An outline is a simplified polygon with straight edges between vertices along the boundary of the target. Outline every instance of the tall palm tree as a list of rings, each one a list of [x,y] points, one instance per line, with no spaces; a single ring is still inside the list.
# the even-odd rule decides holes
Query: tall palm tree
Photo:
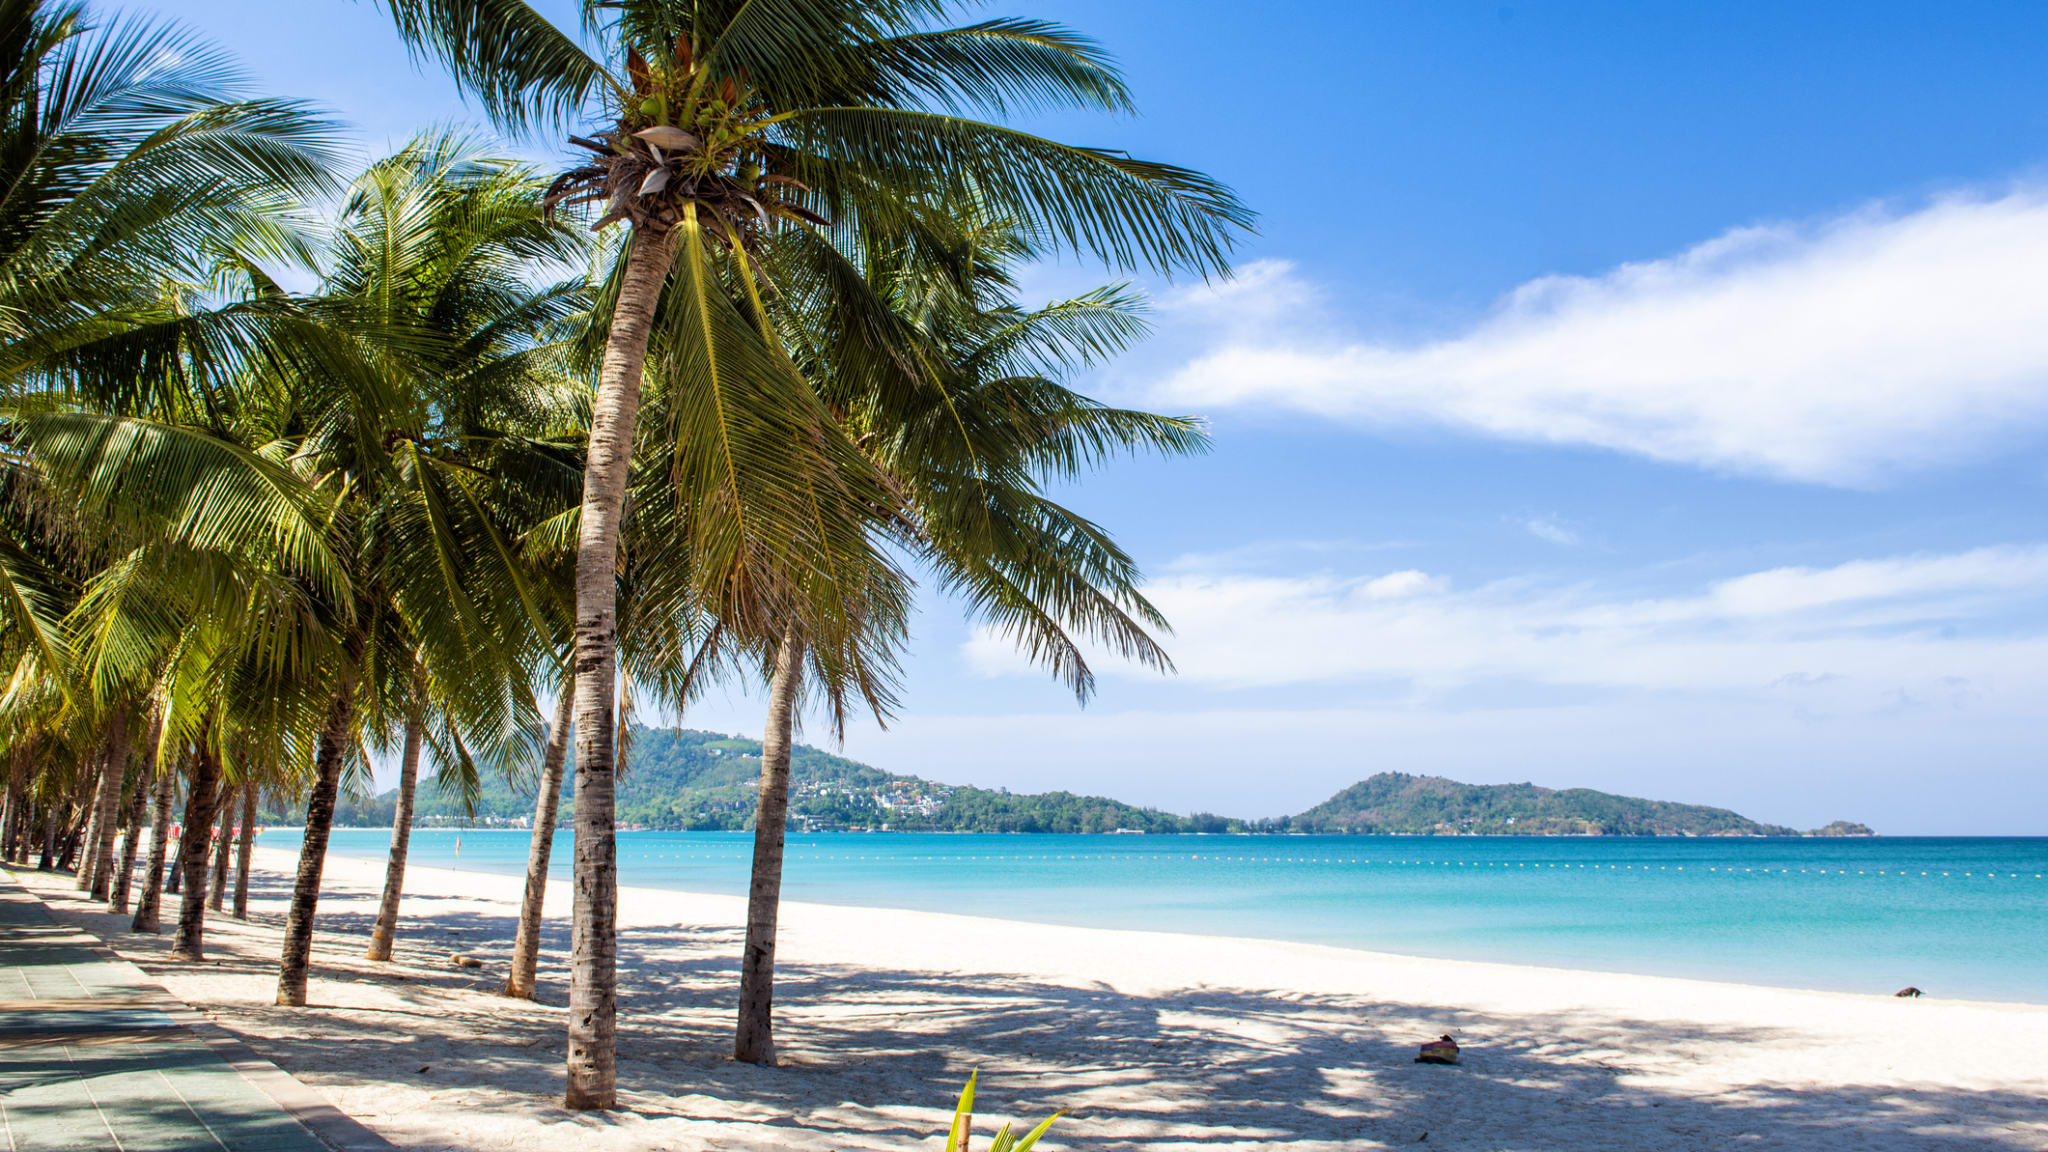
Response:
[[[521,167],[488,157],[460,137],[430,133],[358,178],[342,208],[329,269],[308,313],[356,340],[356,359],[338,379],[311,373],[287,381],[293,404],[279,428],[310,484],[342,494],[342,522],[359,591],[341,614],[343,657],[320,740],[300,862],[280,965],[278,1003],[303,1005],[320,877],[341,774],[363,704],[369,719],[399,715],[409,725],[425,705],[449,731],[448,756],[467,761],[473,751],[500,765],[518,755],[535,723],[527,670],[540,613],[493,470],[524,451],[504,430],[551,394],[555,359],[541,335],[583,309],[580,280],[535,286],[527,277],[534,264],[577,262],[584,249],[568,231],[541,218],[538,182]]]
[[[132,17],[95,22],[84,5],[56,0],[0,0],[0,315],[0,423],[10,450],[0,460],[0,482],[15,496],[0,528],[0,654],[14,667],[10,698],[32,683],[50,685],[82,713],[117,717],[150,683],[78,668],[71,642],[99,643],[66,623],[93,579],[149,538],[221,560],[279,523],[259,513],[269,500],[238,462],[215,485],[178,483],[216,463],[181,430],[157,424],[163,397],[188,378],[194,361],[167,362],[166,341],[204,347],[209,362],[231,358],[264,323],[260,310],[217,312],[185,308],[223,250],[290,256],[300,247],[289,209],[299,194],[320,189],[331,148],[329,127],[295,103],[244,98],[240,79],[223,55],[171,24]],[[94,840],[85,847],[80,877],[108,881],[119,788],[102,777]],[[111,777],[127,757],[111,746],[102,762]],[[118,723],[103,733],[119,741],[128,727]],[[156,916],[152,889],[142,924]]]
[[[248,920],[248,899],[253,850],[256,836],[255,824],[258,810],[258,799],[261,788],[257,781],[252,780],[244,791],[236,874],[236,884],[231,915],[238,920]]]
[[[579,533],[575,645],[577,870],[566,1107],[597,1110],[615,1105],[616,873],[612,793],[617,635],[615,572],[649,337],[664,290],[689,341],[679,362],[675,478],[701,502],[690,526],[693,569],[712,582],[705,600],[731,608],[733,580],[756,592],[740,634],[768,638],[789,618],[829,618],[832,599],[821,586],[788,585],[786,573],[833,570],[837,558],[867,555],[887,485],[848,443],[767,334],[754,251],[782,230],[899,221],[906,203],[950,173],[973,182],[1011,214],[1117,263],[1221,271],[1231,231],[1249,218],[1223,188],[1195,173],[1101,149],[1069,146],[959,114],[1027,104],[1127,108],[1124,84],[1092,43],[1043,21],[993,20],[957,29],[936,26],[952,7],[937,0],[584,0],[585,21],[608,51],[609,67],[521,0],[383,0],[411,44],[440,61],[502,126],[587,129],[571,140],[590,155],[555,185],[558,199],[602,203],[599,225],[626,220],[633,228],[612,309],[591,427]]]
[[[265,719],[289,714],[294,694],[277,677],[304,678],[323,652],[300,637],[281,638],[278,623],[303,619],[297,595],[278,596],[269,577],[278,563],[332,564],[322,542],[330,514],[280,465],[196,429],[133,417],[105,416],[75,410],[17,411],[7,427],[19,452],[11,479],[22,496],[0,516],[30,514],[45,526],[61,525],[71,558],[88,560],[97,568],[82,579],[60,629],[77,644],[63,659],[76,678],[71,698],[161,696],[152,721],[162,720],[163,737],[149,741],[137,787],[156,790],[158,808],[147,889],[134,923],[137,930],[155,930],[174,772],[151,771],[161,744],[193,748],[186,812],[179,933],[174,956],[198,960],[205,898],[205,853],[224,749],[233,734],[257,729],[253,744],[271,744],[286,737]],[[125,759],[125,723],[106,740],[108,758]]]
[[[217,812],[217,827],[213,852],[209,860],[210,873],[208,895],[208,910],[217,913],[224,911],[230,865],[235,839],[235,822],[242,798],[251,786],[245,771],[233,785],[223,790]]]
[[[532,822],[529,857],[513,949],[501,994],[512,998],[533,999],[539,951],[539,941],[559,806],[573,704],[573,685],[564,683],[560,688],[537,783],[535,815]]]
[[[25,819],[28,795],[29,742],[17,732],[9,742],[9,772],[6,797],[6,811],[4,821],[0,821],[0,861],[12,861]]]
[[[190,766],[187,798],[180,841],[179,864],[183,876],[178,923],[170,954],[171,958],[195,962],[204,959],[202,942],[213,826],[224,786],[225,773],[215,725],[207,724],[196,743]]]
[[[585,289],[571,279],[547,285],[528,284],[529,261],[580,255],[579,244],[564,227],[543,220],[539,200],[545,186],[521,168],[486,159],[464,140],[424,138],[414,143],[415,163],[438,153],[439,168],[424,169],[417,182],[381,192],[373,210],[361,209],[345,223],[343,244],[354,252],[347,294],[381,293],[380,324],[403,323],[411,339],[437,342],[431,370],[439,378],[437,404],[449,409],[444,438],[466,463],[502,465],[496,477],[513,491],[500,516],[515,531],[519,518],[552,515],[562,507],[562,492],[532,474],[550,468],[549,447],[537,439],[560,400],[562,346],[549,338],[584,310]],[[421,667],[412,691],[395,694],[397,726],[403,729],[399,799],[383,900],[368,952],[369,959],[388,959],[396,925],[420,755],[431,745],[446,781],[473,781],[474,769],[460,736],[437,739],[427,720],[442,713]],[[529,625],[545,630],[555,622],[543,589],[528,588]],[[426,363],[421,350],[413,349],[407,359]]]
[[[128,701],[122,699],[115,701],[104,722],[106,734],[101,778],[96,796],[95,828],[90,859],[90,881],[87,887],[93,900],[104,901],[110,894],[119,820],[122,809],[123,785],[127,775],[131,739]]]
[[[152,787],[150,847],[130,928],[131,932],[155,934],[161,931],[161,901],[167,864],[168,847],[177,774],[170,766],[160,764]]]
[[[909,514],[899,522],[895,540],[936,574],[940,588],[961,597],[974,617],[1005,634],[1066,681],[1084,703],[1094,687],[1084,641],[1164,671],[1171,665],[1151,633],[1167,623],[1138,590],[1139,572],[1103,529],[1045,497],[1047,481],[1069,481],[1113,452],[1150,450],[1169,455],[1201,451],[1207,442],[1196,421],[1106,407],[1068,390],[1059,380],[1118,352],[1145,332],[1141,301],[1119,284],[1030,311],[1015,304],[1014,266],[1037,256],[1036,238],[962,185],[933,201],[917,225],[886,245],[872,232],[846,252],[808,235],[791,236],[766,255],[766,267],[783,290],[775,308],[785,341],[823,397],[903,494]],[[773,1064],[773,968],[793,730],[806,653],[802,631],[792,627],[775,656],[768,694],[735,1059]]]
[[[162,715],[160,707],[152,705],[149,719],[143,732],[135,783],[131,793],[126,821],[128,826],[114,880],[109,892],[107,912],[117,915],[128,915],[130,892],[140,839],[144,832],[144,820],[158,787],[158,748],[161,737]]]
[[[403,888],[425,722],[423,692],[416,692],[403,721],[404,733],[400,756],[400,777],[394,811],[393,828],[385,881],[366,956],[370,960],[387,961],[391,958]]]

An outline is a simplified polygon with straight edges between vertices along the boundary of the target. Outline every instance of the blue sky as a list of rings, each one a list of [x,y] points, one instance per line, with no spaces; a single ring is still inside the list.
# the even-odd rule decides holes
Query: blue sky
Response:
[[[1126,67],[1143,111],[1136,119],[1054,116],[1031,127],[1211,171],[1262,214],[1229,284],[1147,284],[1157,306],[1155,339],[1087,384],[1103,397],[1208,416],[1217,446],[1207,459],[1117,465],[1068,495],[1113,528],[1143,561],[1175,623],[1176,678],[1103,667],[1101,695],[1085,710],[935,601],[919,617],[905,714],[887,731],[856,728],[847,750],[880,766],[956,782],[1098,792],[1166,807],[1264,816],[1299,809],[1375,770],[1434,772],[1476,782],[1526,780],[1730,806],[1757,818],[1806,826],[1848,817],[1897,833],[2048,833],[2048,782],[2038,752],[2048,711],[2048,471],[2048,75],[2038,67],[2048,8],[2030,4],[1276,3],[1257,10],[1199,0],[991,6],[1064,20],[1105,40]],[[241,55],[266,91],[315,99],[348,119],[367,154],[430,124],[475,120],[440,75],[417,73],[373,6],[340,0],[185,0],[160,6]],[[708,701],[686,724],[757,731],[757,704],[738,694]],[[1037,270],[1031,291],[1051,297],[1109,279],[1069,261]]]

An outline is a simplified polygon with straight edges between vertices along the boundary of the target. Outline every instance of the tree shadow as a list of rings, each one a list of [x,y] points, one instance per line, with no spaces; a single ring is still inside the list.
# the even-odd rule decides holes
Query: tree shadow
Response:
[[[1543,1152],[1595,1149],[1689,1150],[1728,1147],[1929,1151],[2048,1148],[2048,1091],[1970,1090],[1927,1084],[1806,1085],[1757,1083],[1698,1092],[1676,1090],[1685,1068],[1746,1047],[1804,1041],[1796,1031],[1635,1019],[1587,1010],[1509,1016],[1363,995],[1317,995],[1203,987],[1160,997],[994,972],[948,974],[807,962],[782,965],[776,987],[784,1066],[764,1069],[729,1060],[739,935],[731,927],[627,927],[620,936],[620,1112],[573,1115],[555,1106],[564,1051],[561,978],[568,940],[559,920],[544,931],[541,1002],[513,1002],[490,994],[503,979],[514,917],[476,911],[474,902],[412,895],[395,965],[360,959],[370,920],[355,898],[322,913],[315,958],[315,998],[352,999],[346,1011],[297,1011],[250,1003],[207,1004],[207,1013],[275,1062],[317,1085],[388,1084],[499,1117],[521,1115],[548,1129],[711,1131],[727,1146],[789,1147],[793,1129],[833,1132],[834,1148],[908,1147],[933,1137],[970,1070],[982,1069],[981,1114],[1032,1120],[1064,1108],[1053,1142],[1066,1149],[1365,1148],[1402,1145]],[[210,965],[225,973],[275,973],[276,924],[261,919],[214,933]],[[111,917],[52,901],[59,918],[104,935],[152,972],[173,973],[165,940],[127,936]],[[1413,1064],[1417,1043],[1449,1031],[1468,1046],[1457,1068]],[[447,965],[451,946],[484,961],[481,972]]]

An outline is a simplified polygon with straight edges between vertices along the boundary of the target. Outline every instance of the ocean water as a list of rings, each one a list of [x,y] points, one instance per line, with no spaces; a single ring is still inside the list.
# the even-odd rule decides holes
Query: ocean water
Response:
[[[791,900],[942,911],[1036,922],[1301,941],[1426,956],[1678,976],[1832,990],[1888,993],[1910,984],[1935,996],[2048,1003],[2048,838],[1717,839],[1462,837],[1077,836],[934,834],[831,834],[790,837],[784,893]],[[618,837],[623,884],[732,895],[745,893],[752,839],[747,833],[622,832]],[[505,830],[417,830],[411,857],[420,864],[522,874],[529,834]],[[389,847],[387,830],[336,830],[332,851],[381,858]],[[282,828],[263,837],[267,847],[296,848],[298,833]],[[566,830],[553,851],[557,876],[566,876],[570,851]]]

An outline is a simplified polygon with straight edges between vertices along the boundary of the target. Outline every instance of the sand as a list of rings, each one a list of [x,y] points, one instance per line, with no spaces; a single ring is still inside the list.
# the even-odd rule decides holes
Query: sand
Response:
[[[995,1122],[1065,1110],[1045,1149],[1367,1149],[1416,1146],[1471,1150],[2048,1149],[2048,1007],[1864,996],[1406,957],[1264,941],[1031,925],[987,918],[803,904],[784,905],[778,1016],[784,1067],[764,1069],[728,1060],[743,904],[732,898],[627,888],[621,895],[620,1112],[580,1116],[557,1108],[563,1052],[567,886],[552,887],[540,1004],[499,998],[519,892],[517,877],[412,868],[396,963],[361,960],[382,876],[381,860],[330,859],[308,1010],[273,1007],[276,950],[293,859],[261,852],[251,922],[209,921],[207,964],[168,963],[166,938],[139,938],[77,899],[68,877],[25,876],[61,918],[95,932],[193,1006],[401,1147],[485,1152],[935,1148],[961,1081],[980,1068],[982,1115]],[[1414,1065],[1416,1045],[1447,1031],[1466,1046],[1462,1067]],[[453,967],[454,950],[484,961],[481,971]]]

